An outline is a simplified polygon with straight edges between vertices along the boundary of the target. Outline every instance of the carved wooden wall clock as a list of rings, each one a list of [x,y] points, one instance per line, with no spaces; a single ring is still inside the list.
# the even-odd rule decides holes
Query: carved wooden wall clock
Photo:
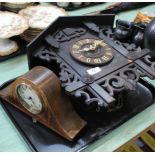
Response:
[[[84,130],[79,130],[80,135],[73,139],[73,143],[67,143],[66,141],[62,141],[61,137],[58,137],[42,128],[31,124],[32,127],[40,129],[34,133],[39,136],[39,131],[45,132],[47,136],[46,138],[52,143],[58,144],[66,148],[73,151],[80,149],[97,139],[102,135],[122,123],[154,102],[154,87],[147,83],[142,77],[146,76],[154,80],[155,74],[155,66],[149,55],[149,50],[141,48],[130,42],[123,42],[117,40],[114,35],[113,23],[114,19],[114,15],[103,15],[99,16],[89,16],[67,17],[60,17],[53,23],[38,37],[34,41],[30,43],[27,49],[29,65],[30,69],[37,66],[43,66],[54,72],[60,81],[62,89],[71,102],[74,109],[79,116],[82,122],[88,122]],[[30,140],[30,135],[20,123],[25,118],[24,115],[22,119],[18,119],[19,125]],[[50,148],[44,144],[44,148],[49,149],[49,151],[58,150],[54,147]],[[38,141],[31,139],[31,143],[35,144],[37,143],[36,147],[38,148]],[[7,107],[8,111],[14,115],[11,108]],[[41,111],[41,103],[37,112],[37,113]],[[52,137],[52,141],[47,137]]]
[[[100,109],[110,111],[117,110],[123,106],[117,106],[118,94],[125,91],[129,90],[133,90],[140,77],[145,74],[151,78],[154,78],[155,75],[154,68],[149,69],[151,68],[145,61],[148,54],[149,50],[140,48],[132,43],[128,42],[121,42],[115,39],[112,27],[113,26],[109,24],[111,20],[112,22],[113,16],[108,15],[102,24],[102,20],[106,17],[98,16],[80,17],[72,18],[74,17],[62,18],[58,19],[51,27],[44,32],[45,37],[41,37],[33,42],[28,48],[28,52],[29,64],[30,68],[39,64],[48,67],[55,72],[61,81],[62,86],[66,92],[68,94],[78,99],[83,98],[84,102],[83,104],[91,106],[95,109]],[[39,39],[43,39],[44,41],[37,50],[34,49],[36,44],[40,43]],[[68,21],[73,19],[74,23],[71,27],[68,22]],[[63,26],[58,26],[60,21],[63,22]],[[58,28],[56,28],[56,24]],[[54,30],[51,28],[55,28]],[[136,71],[139,70],[140,72]]]

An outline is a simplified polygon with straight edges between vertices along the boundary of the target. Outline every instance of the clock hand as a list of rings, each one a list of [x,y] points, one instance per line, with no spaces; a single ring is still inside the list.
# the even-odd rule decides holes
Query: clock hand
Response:
[[[84,48],[80,50],[78,51],[80,52],[86,52],[90,50],[90,48]]]
[[[31,97],[26,98],[30,101],[31,101],[32,104],[28,104],[31,106],[35,105],[34,104],[34,102],[32,98],[33,97]]]
[[[92,50],[96,50],[98,46],[103,42],[101,41],[95,41],[93,45],[92,46]]]
[[[95,44],[91,45],[90,46],[90,50],[95,50],[97,47],[97,45]]]
[[[29,97],[29,98],[33,104],[34,105],[37,107],[39,108],[41,106],[38,107],[38,105],[36,105],[34,99],[31,97]]]
[[[99,45],[104,41],[94,41],[94,44]]]
[[[89,48],[85,48],[78,51],[81,52],[86,52],[92,50],[96,50],[96,49],[98,46],[99,45],[103,42],[101,41],[95,41],[91,46],[90,44]]]
[[[87,52],[87,51],[94,50],[96,49],[96,45],[94,44],[94,45],[91,45],[88,48],[86,48],[79,50],[79,52]],[[95,45],[95,46],[94,45]]]

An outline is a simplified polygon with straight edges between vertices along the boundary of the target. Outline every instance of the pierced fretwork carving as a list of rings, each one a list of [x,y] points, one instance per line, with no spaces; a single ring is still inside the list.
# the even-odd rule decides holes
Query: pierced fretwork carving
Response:
[[[40,51],[34,56],[37,57],[42,60],[48,61],[52,65],[54,63],[56,63],[59,68],[59,75],[58,75],[61,82],[62,86],[65,90],[65,91],[70,92],[72,92],[73,89],[78,88],[84,85],[80,80],[80,79],[76,73],[75,75],[75,72],[66,64],[65,63],[61,58],[56,55],[56,53],[49,51],[51,50],[44,49]]]
[[[136,45],[129,40],[128,42],[122,42],[116,39],[114,35],[114,30],[109,27],[105,28],[103,28],[100,32],[100,37],[107,40],[109,44],[111,44],[113,47],[118,48],[119,48],[119,52],[121,53],[129,59],[130,59],[134,60],[143,56],[149,53],[149,51],[145,49],[143,49],[139,46]]]
[[[128,44],[130,43],[121,43],[122,46],[127,49],[130,53],[133,52],[140,52],[142,50],[140,46],[137,46],[133,43]]]
[[[147,64],[147,65],[151,67],[151,69],[155,71],[155,61],[153,60],[152,60],[150,55],[147,55],[141,60],[145,61],[143,62]]]
[[[122,108],[123,106],[123,102],[124,102],[122,93],[119,93],[117,96],[117,102],[113,102],[115,103],[109,105],[107,112],[110,112],[115,111]]]
[[[55,37],[56,41],[61,42],[68,41],[76,37],[80,37],[80,36],[85,34],[86,32],[86,30],[82,28],[66,28],[62,30],[61,30],[56,33],[54,37]]]
[[[98,106],[96,107],[105,107],[105,108],[109,105],[102,100],[102,99],[95,97],[91,97],[89,93],[89,92],[82,90],[77,90],[74,94],[75,97],[78,98],[84,97],[84,102],[87,106],[88,105],[94,104]]]
[[[59,63],[60,60],[59,59],[55,53],[50,51],[45,48],[39,51],[39,52],[35,54],[35,57],[40,59],[43,60],[47,61],[48,62],[55,62]]]
[[[110,94],[108,95],[114,96],[114,92],[118,92],[123,91],[125,87],[124,88],[125,80],[121,78],[118,76],[113,76],[109,78],[104,80],[101,84],[101,86]]]
[[[118,93],[128,89],[133,91],[136,90],[136,82],[139,80],[140,76],[141,73],[137,71],[137,67],[133,65],[131,65],[126,67],[125,67],[118,72],[115,73],[111,75],[106,77],[101,81],[99,82],[99,86],[100,85],[112,96],[113,96]]]
[[[73,70],[69,68],[65,63],[61,62],[60,65],[61,70],[59,74],[60,78],[60,80],[62,83],[62,87],[64,87],[67,92],[72,92],[76,87],[76,89],[83,86],[84,84],[82,83],[77,75],[78,74],[76,74],[72,71]]]
[[[137,46],[129,41],[125,43],[117,40],[114,36],[114,31],[110,27],[106,27],[99,30],[99,37],[104,40],[115,49],[120,49],[117,51],[125,56],[128,60],[131,59],[132,61],[116,71],[111,72],[110,74],[101,78],[97,79],[92,82],[87,84],[83,82],[80,76],[72,67],[70,63],[63,61],[64,58],[59,56],[59,48],[52,47],[43,49],[39,51],[36,55],[39,59],[44,60],[52,66],[54,64],[58,70],[57,75],[59,77],[62,86],[69,95],[73,95],[77,99],[81,99],[83,104],[89,106],[96,106],[97,110],[106,108],[109,112],[114,111],[120,109],[123,105],[123,99],[122,94],[128,90],[135,91],[137,90],[137,83],[142,76],[146,75],[145,70],[137,63],[136,65],[136,59],[143,57],[143,62],[151,68],[155,70],[155,63],[151,61],[151,59],[146,55],[146,51]],[[79,37],[85,34],[86,30],[82,28],[65,28],[56,32],[52,37],[58,42],[62,44],[66,41],[69,41],[75,37]],[[50,44],[51,38],[48,38],[48,44]],[[92,92],[90,91],[92,88]]]

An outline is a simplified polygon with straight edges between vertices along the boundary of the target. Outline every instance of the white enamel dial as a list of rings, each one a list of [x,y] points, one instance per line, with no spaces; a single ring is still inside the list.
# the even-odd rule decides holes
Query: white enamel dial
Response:
[[[21,84],[17,87],[16,91],[18,98],[19,99],[21,104],[30,112],[34,114],[38,114],[42,111],[43,105],[40,99],[35,90],[33,90],[33,88],[29,85],[25,84]]]

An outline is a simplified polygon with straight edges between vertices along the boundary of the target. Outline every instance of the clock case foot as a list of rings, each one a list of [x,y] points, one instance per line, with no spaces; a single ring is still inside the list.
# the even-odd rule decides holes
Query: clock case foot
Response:
[[[63,151],[61,152],[74,151],[81,151],[86,148],[93,142],[97,140],[124,122],[143,110],[155,102],[155,88],[153,85],[142,79],[140,79],[139,86],[138,85],[139,91],[139,95],[136,95],[131,92],[126,95],[125,104],[125,106],[117,111],[110,113],[104,113],[102,112],[94,115],[94,111],[90,111],[86,114],[85,112],[80,110],[79,112],[81,117],[85,120],[86,120],[88,124],[86,128],[79,134],[73,142],[69,142],[46,127],[37,122],[38,123],[33,123],[32,119],[28,116],[25,114],[21,112],[5,101],[1,99],[2,105],[4,109],[7,113],[10,118],[18,129],[25,140],[28,144],[32,151],[43,151],[47,152],[54,151],[58,152]],[[4,89],[6,87],[15,80],[13,79],[3,84],[0,89]]]

